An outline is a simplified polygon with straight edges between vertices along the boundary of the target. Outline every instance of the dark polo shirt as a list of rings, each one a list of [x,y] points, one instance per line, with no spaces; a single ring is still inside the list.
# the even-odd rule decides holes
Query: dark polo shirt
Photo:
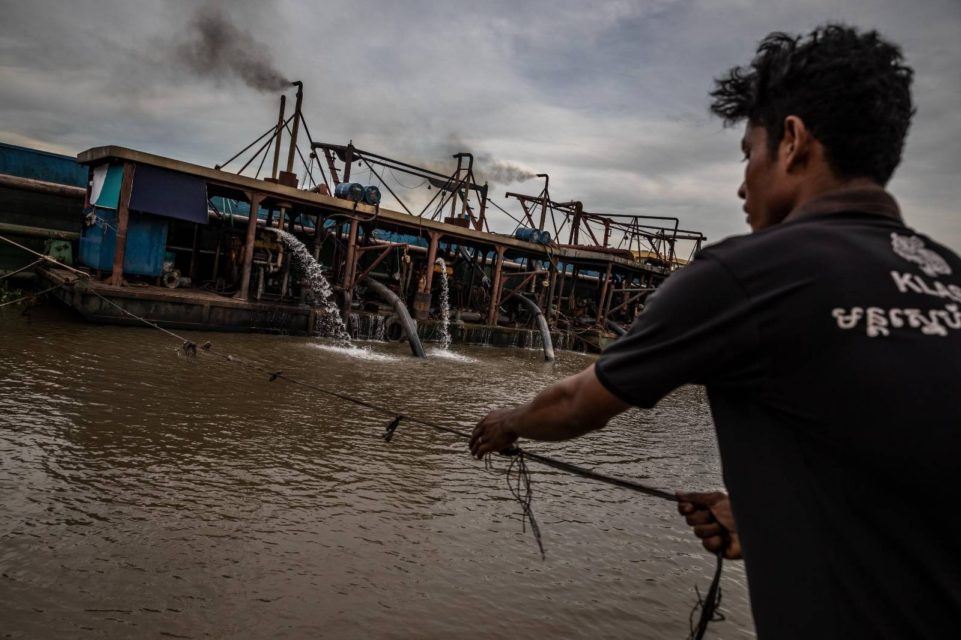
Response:
[[[805,203],[778,226],[710,246],[660,287],[627,335],[605,351],[595,367],[602,385],[626,402],[648,408],[679,385],[691,383],[706,385],[717,432],[724,475],[742,540],[755,623],[760,638],[961,638],[961,261],[955,253],[903,225],[896,202],[881,188],[835,191]]]

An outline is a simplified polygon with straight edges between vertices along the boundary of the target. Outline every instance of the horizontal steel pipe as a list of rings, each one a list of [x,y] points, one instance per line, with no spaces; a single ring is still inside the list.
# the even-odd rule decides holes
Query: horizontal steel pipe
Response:
[[[0,187],[5,187],[72,198],[83,199],[85,195],[86,190],[82,187],[60,184],[5,174],[0,174]]]

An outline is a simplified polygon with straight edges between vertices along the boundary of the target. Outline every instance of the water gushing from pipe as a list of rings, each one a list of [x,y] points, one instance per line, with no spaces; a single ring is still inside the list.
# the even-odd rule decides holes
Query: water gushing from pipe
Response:
[[[441,293],[439,303],[441,318],[440,335],[441,349],[448,350],[451,344],[452,340],[449,329],[450,321],[449,296],[449,285],[446,264],[443,258],[436,258],[436,264],[440,267],[441,281]]]
[[[340,312],[334,300],[332,287],[323,274],[322,267],[314,258],[306,246],[290,233],[282,230],[272,229],[282,240],[291,252],[295,260],[302,271],[305,285],[314,298],[313,303],[324,311],[321,321],[322,334],[333,338],[346,345],[351,345],[351,339],[348,331],[341,317]]]

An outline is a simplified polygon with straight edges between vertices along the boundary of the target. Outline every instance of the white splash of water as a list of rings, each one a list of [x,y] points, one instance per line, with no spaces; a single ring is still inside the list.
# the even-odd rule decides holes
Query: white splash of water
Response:
[[[440,359],[458,362],[469,363],[474,363],[478,361],[476,359],[456,352],[445,349],[437,348],[433,348],[428,351],[431,358],[435,358]]]
[[[356,359],[361,360],[385,362],[392,361],[397,361],[401,358],[391,355],[377,352],[369,348],[363,348],[352,345],[344,345],[328,344],[310,343],[310,347],[334,354],[347,356]]]
[[[332,287],[323,274],[322,267],[313,257],[307,247],[294,236],[288,232],[274,229],[291,252],[303,272],[307,287],[313,298],[313,303],[322,308],[324,313],[321,321],[322,333],[333,338],[344,345],[351,345],[351,339],[333,297]]]
[[[442,350],[448,350],[452,341],[449,329],[450,321],[449,296],[449,285],[446,264],[443,258],[436,258],[436,264],[440,267],[441,281],[441,292],[439,304],[441,315],[440,338],[441,346]]]

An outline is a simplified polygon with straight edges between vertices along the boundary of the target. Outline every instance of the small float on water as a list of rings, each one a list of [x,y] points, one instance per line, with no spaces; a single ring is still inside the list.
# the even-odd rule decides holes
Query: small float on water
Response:
[[[619,335],[642,307],[645,297],[685,261],[675,253],[680,241],[697,250],[705,239],[701,233],[681,230],[677,218],[593,213],[577,201],[559,202],[551,198],[546,174],[540,195],[505,194],[523,210],[512,233],[495,233],[488,222],[488,185],[476,183],[471,153],[455,153],[453,173],[446,175],[347,145],[314,142],[307,133],[307,154],[298,147],[298,130],[308,132],[301,108],[302,86],[298,86],[295,113],[285,119],[283,96],[278,124],[224,165],[206,167],[118,146],[96,147],[79,154],[66,178],[29,172],[31,150],[4,145],[0,150],[0,231],[42,248],[63,262],[86,271],[91,277],[79,281],[67,270],[48,264],[33,270],[45,286],[59,286],[51,294],[95,323],[135,324],[128,313],[173,328],[337,336],[340,331],[355,339],[408,340],[415,355],[423,355],[421,340],[542,349],[549,358],[555,348],[597,351]],[[418,177],[434,194],[420,212],[399,197],[382,175],[387,171]],[[351,167],[362,164],[380,184],[365,184],[351,180]],[[268,175],[246,175],[259,157],[261,168],[272,151],[273,163]],[[395,199],[399,211],[381,205],[382,188]],[[288,138],[286,170],[279,170],[284,131]],[[251,148],[253,154],[238,171],[226,170]],[[295,158],[302,160],[301,175],[295,174]]]

